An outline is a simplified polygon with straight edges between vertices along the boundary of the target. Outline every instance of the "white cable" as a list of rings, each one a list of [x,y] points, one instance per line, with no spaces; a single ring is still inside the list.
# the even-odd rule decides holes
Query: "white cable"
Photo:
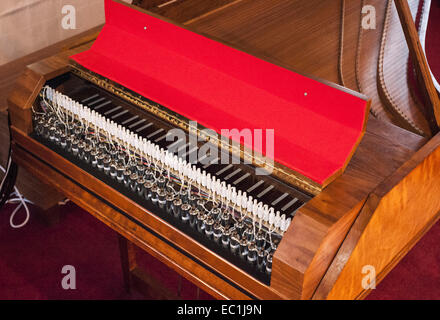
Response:
[[[62,206],[60,205],[65,205],[71,200],[67,198],[65,200],[61,201],[58,202],[58,206],[59,205]]]
[[[10,169],[12,162],[10,157],[8,160],[7,167],[6,171],[0,164],[0,166],[1,170],[5,173],[5,177],[2,181],[0,185],[0,189],[4,188],[3,187],[3,185],[6,180],[7,174],[8,176],[9,170]]]
[[[13,198],[6,201],[6,203],[16,204],[17,203],[21,202],[21,199],[17,197],[18,198]],[[33,202],[27,199],[23,198],[23,199],[26,203],[33,204]]]
[[[18,195],[19,199],[21,203],[15,209],[12,213],[10,217],[10,224],[12,228],[16,229],[20,228],[24,226],[28,223],[30,216],[30,212],[25,200],[19,192],[17,188],[15,187],[14,187]],[[23,207],[25,208],[26,216],[25,220],[20,224],[17,224],[19,225],[14,224],[14,220],[15,214],[19,211],[21,207]]]
[[[28,223],[30,216],[30,212],[28,207],[27,204],[28,203],[32,204],[32,202],[28,200],[23,197],[22,196],[17,187],[14,186],[15,193],[10,194],[18,197],[18,198],[7,199],[6,203],[20,203],[14,210],[11,214],[10,219],[10,224],[12,228],[16,229],[20,228],[24,226]],[[23,206],[24,208],[26,213],[26,217],[24,221],[20,224],[16,225],[13,221],[16,214]],[[0,169],[6,174],[6,170],[0,165]]]

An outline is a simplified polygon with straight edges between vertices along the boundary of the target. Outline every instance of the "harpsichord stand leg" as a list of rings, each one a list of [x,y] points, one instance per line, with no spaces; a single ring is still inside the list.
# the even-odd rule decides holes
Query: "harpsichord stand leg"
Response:
[[[136,246],[124,237],[118,234],[119,247],[120,253],[122,271],[125,290],[129,293],[133,293],[133,289],[134,289],[141,293],[146,299],[165,299],[174,300],[179,299],[179,295],[166,288],[164,285],[146,270],[139,267],[136,257]]]

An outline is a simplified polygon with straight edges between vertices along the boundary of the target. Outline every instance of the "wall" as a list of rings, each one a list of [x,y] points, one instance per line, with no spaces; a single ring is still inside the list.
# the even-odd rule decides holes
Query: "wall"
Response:
[[[0,66],[13,60],[85,31],[100,24],[104,23],[104,0],[0,0]],[[76,10],[76,30],[70,29],[66,30],[62,27],[61,22],[65,14],[62,14],[62,9],[64,5],[73,5]],[[128,3],[132,0],[124,0]]]

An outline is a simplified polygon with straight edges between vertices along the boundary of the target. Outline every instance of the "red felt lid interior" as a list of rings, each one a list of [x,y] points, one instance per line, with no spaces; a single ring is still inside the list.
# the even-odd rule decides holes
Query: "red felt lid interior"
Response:
[[[184,116],[220,133],[222,129],[274,129],[274,160],[300,173],[321,185],[345,166],[362,136],[365,121],[368,111],[367,101],[358,96],[306,77],[260,59],[120,3],[106,0],[106,23],[97,39],[89,50],[70,57],[81,65]],[[245,145],[254,150],[265,154],[266,147],[264,142],[261,147]]]

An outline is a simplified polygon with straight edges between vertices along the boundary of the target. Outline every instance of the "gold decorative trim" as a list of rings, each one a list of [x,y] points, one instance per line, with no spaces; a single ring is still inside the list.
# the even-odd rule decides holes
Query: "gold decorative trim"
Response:
[[[322,186],[308,178],[282,165],[275,162],[274,164],[265,162],[263,156],[242,145],[239,147],[231,143],[227,143],[222,139],[206,135],[201,131],[205,128],[199,124],[195,127],[189,125],[190,120],[138,94],[108,79],[81,66],[74,61],[70,61],[70,65],[73,73],[86,80],[149,112],[158,117],[188,132],[196,135],[205,141],[212,143],[223,150],[230,153],[235,156],[260,168],[266,169],[279,179],[308,193],[315,195],[322,191]]]

